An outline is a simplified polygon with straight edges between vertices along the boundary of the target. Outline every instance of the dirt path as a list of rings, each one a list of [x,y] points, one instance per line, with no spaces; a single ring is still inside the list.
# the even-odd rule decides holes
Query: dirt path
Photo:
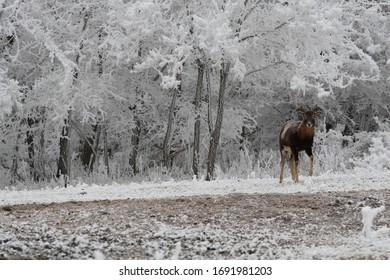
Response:
[[[7,206],[0,208],[0,259],[83,259],[96,258],[117,259],[320,259],[390,259],[390,247],[389,238],[369,239],[362,236],[362,222],[361,207],[366,206],[377,207],[383,205],[387,206],[390,201],[390,189],[381,191],[282,195],[278,194],[254,195],[242,195],[238,194],[226,196],[152,200],[130,200],[77,202],[43,205],[27,205]],[[374,220],[374,229],[390,225],[390,210],[386,206],[386,210]]]

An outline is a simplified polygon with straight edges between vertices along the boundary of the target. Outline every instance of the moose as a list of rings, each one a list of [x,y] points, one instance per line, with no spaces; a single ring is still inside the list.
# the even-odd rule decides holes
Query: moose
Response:
[[[296,111],[301,120],[299,121],[288,121],[283,125],[279,136],[280,152],[281,156],[280,165],[280,183],[283,183],[283,176],[285,161],[288,154],[290,154],[290,157],[288,161],[292,179],[294,182],[298,182],[298,168],[299,160],[298,156],[300,151],[305,151],[308,156],[310,161],[309,166],[309,176],[312,176],[313,172],[313,157],[312,148],[314,135],[315,119],[322,113],[322,109],[316,105],[312,108],[308,107],[299,107]]]

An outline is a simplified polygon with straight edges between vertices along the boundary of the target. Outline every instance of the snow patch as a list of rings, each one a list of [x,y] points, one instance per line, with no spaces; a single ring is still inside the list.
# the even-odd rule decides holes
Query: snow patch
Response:
[[[385,235],[389,235],[390,233],[390,228],[384,227],[381,228],[377,230],[373,230],[372,228],[373,224],[373,220],[375,219],[377,215],[385,210],[385,207],[383,206],[376,208],[372,208],[367,206],[367,207],[362,208],[363,226],[363,233],[366,237],[371,238],[377,238],[381,237]]]
[[[368,172],[352,171],[348,174],[341,174],[329,173],[311,177],[304,176],[300,176],[300,184],[293,183],[289,177],[284,183],[280,184],[277,178],[270,177],[266,178],[255,178],[256,173],[250,173],[247,179],[220,179],[212,181],[206,181],[202,178],[197,180],[193,179],[176,181],[131,183],[124,184],[114,183],[107,185],[88,184],[82,183],[74,186],[36,189],[31,190],[27,189],[18,190],[5,188],[7,189],[0,190],[0,206],[10,205],[40,203],[57,203],[71,201],[81,201],[135,199],[155,199],[200,196],[206,195],[211,196],[228,195],[233,193],[254,194],[281,193],[281,194],[298,193],[338,192],[341,191],[358,191],[374,189],[387,189],[390,184],[390,170],[366,173]]]
[[[105,260],[105,256],[104,255],[100,250],[96,250],[94,253],[94,259],[99,260]]]

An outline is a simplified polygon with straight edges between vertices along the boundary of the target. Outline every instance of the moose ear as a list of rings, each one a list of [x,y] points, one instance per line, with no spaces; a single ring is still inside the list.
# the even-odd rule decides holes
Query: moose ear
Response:
[[[322,113],[323,111],[320,107],[316,105],[313,109],[315,117],[319,117]]]
[[[299,117],[304,118],[305,114],[307,110],[303,107],[299,107],[296,111]]]

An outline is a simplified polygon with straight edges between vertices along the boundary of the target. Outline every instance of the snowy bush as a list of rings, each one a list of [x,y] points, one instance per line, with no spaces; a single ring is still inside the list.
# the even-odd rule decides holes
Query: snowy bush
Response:
[[[13,79],[8,79],[6,76],[6,71],[0,68],[0,120],[3,119],[4,115],[10,115],[14,107],[15,106],[20,108],[21,104],[19,100],[18,100],[21,95],[19,86],[17,81]]]
[[[375,132],[371,140],[371,144],[368,149],[368,153],[365,153],[361,158],[355,157],[350,160],[355,166],[355,170],[367,170],[386,171],[390,170],[390,126],[389,122],[381,123],[377,120],[379,128],[382,131]]]
[[[232,153],[224,155],[221,166],[219,166],[217,172],[218,178],[238,178],[249,179],[269,177],[274,177],[278,175],[279,169],[279,151],[271,149],[265,149],[261,150],[257,153],[251,152],[248,148],[244,147],[243,149],[238,151],[238,155]]]
[[[344,172],[353,168],[353,164],[349,159],[360,156],[367,151],[372,134],[367,132],[361,132],[357,133],[352,136],[344,136],[341,132],[334,130],[330,130],[327,132],[320,131],[316,132],[314,147],[315,156],[316,156],[314,171],[321,173],[330,172]]]
[[[335,173],[344,173],[353,169],[355,165],[352,158],[362,161],[361,157],[370,150],[371,152],[370,144],[373,138],[373,133],[363,131],[363,132],[356,133],[352,136],[344,136],[341,132],[334,130],[330,130],[327,132],[321,131],[317,131],[315,137],[313,146],[314,160],[314,176],[330,172]],[[280,154],[278,149],[272,149],[266,148],[262,149],[257,152],[250,151],[250,149],[245,148],[234,154],[230,148],[230,153],[223,153],[218,172],[218,178],[254,178],[275,177],[279,176],[279,168]],[[299,171],[303,176],[307,176],[309,168],[309,161],[305,152],[300,152],[299,159],[300,160]],[[380,152],[385,156],[389,157],[390,150],[386,153]],[[383,163],[384,161],[377,157],[377,163]],[[386,143],[390,143],[388,135]],[[378,152],[384,150],[378,148]]]

